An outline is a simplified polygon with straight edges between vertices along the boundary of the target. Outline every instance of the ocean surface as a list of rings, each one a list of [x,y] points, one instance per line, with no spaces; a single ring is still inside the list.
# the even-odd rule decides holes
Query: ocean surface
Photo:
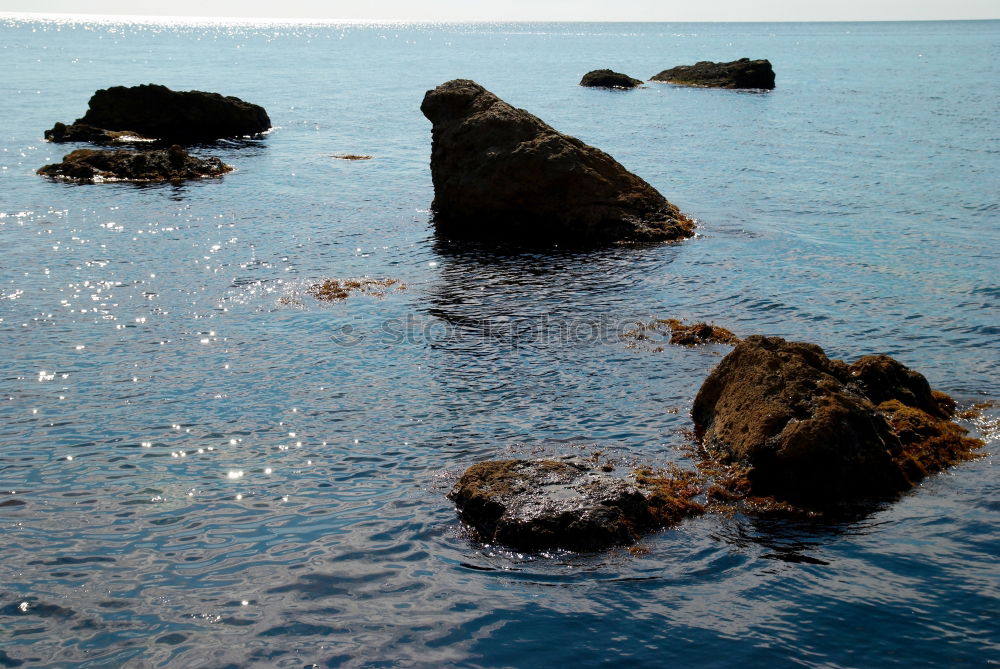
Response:
[[[618,468],[674,462],[686,466],[692,397],[727,347],[630,347],[621,334],[654,317],[713,321],[742,335],[761,333],[818,343],[834,358],[890,353],[966,406],[1000,397],[1000,22],[764,24],[504,24],[460,25],[91,23],[0,18],[0,633],[0,667],[843,667],[988,666],[1000,664],[1000,494],[998,409],[965,425],[987,440],[986,457],[935,476],[897,500],[838,523],[710,514],[652,535],[635,551],[525,555],[470,540],[445,495],[463,468],[482,459],[602,451]],[[472,78],[509,102],[611,154],[699,221],[698,237],[676,245],[515,254],[438,238],[431,224],[430,125],[418,110],[424,91],[453,78]],[[149,83],[230,94],[266,107],[276,128],[261,139],[195,147],[236,167],[231,175],[182,185],[66,184],[33,173],[76,147],[43,142],[44,129],[82,116],[95,89]],[[778,85],[770,94],[651,85],[628,93],[580,88],[583,73],[604,66],[644,79],[673,65],[745,57],[771,59]],[[325,304],[306,292],[316,281],[352,277],[397,278],[407,288]],[[337,154],[371,154],[366,161],[339,160]]]

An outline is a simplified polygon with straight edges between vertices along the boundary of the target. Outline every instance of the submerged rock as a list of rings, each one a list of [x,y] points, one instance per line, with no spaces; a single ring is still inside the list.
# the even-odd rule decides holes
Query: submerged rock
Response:
[[[610,88],[629,89],[637,87],[644,83],[642,80],[636,79],[625,74],[613,71],[609,69],[601,69],[588,72],[582,78],[579,85],[587,87],[597,87]]]
[[[71,125],[59,123],[45,133],[45,138],[53,142],[86,141],[101,143],[120,140],[122,135],[159,139],[168,142],[185,144],[212,141],[222,138],[239,137],[260,134],[272,126],[264,107],[249,103],[235,97],[200,91],[176,92],[162,85],[148,84],[131,87],[118,86],[99,90],[91,97],[86,114]]]
[[[694,65],[680,66],[665,70],[651,77],[651,81],[663,82],[683,85],[737,89],[773,89],[775,85],[775,75],[770,62],[766,59],[756,60],[744,58],[735,61],[722,63],[701,61]]]
[[[346,300],[351,294],[361,294],[379,298],[384,297],[389,289],[394,289],[398,291],[407,289],[407,285],[397,278],[385,278],[377,279],[364,277],[355,279],[327,279],[319,283],[311,285],[307,291],[311,295],[317,299],[323,301],[334,302]]]
[[[631,340],[630,347],[638,347],[639,342],[656,347],[655,351],[663,351],[662,347],[655,346],[665,338],[671,344],[691,347],[709,343],[715,343],[733,345],[739,343],[740,338],[727,329],[717,325],[701,322],[686,324],[679,320],[672,319],[657,319],[648,323],[642,323],[638,327],[623,334],[623,338]]]
[[[594,467],[592,463],[575,457],[555,460],[505,460],[476,463],[465,471],[448,496],[456,504],[461,516],[478,538],[487,543],[499,543],[516,549],[532,551],[559,548],[585,551],[632,543],[645,531],[664,526],[702,509],[689,499],[696,493],[687,480],[672,486],[675,479],[642,472],[636,484]]]
[[[695,224],[645,181],[626,170],[609,155],[567,135],[561,134],[528,112],[511,106],[471,80],[452,80],[426,93],[420,110],[433,123],[431,169],[435,195],[432,207],[437,230],[457,238],[501,240],[517,244],[552,243],[587,245],[624,241],[655,242],[691,237]]]
[[[725,460],[749,468],[746,475],[751,493],[819,506],[861,497],[892,494],[909,488],[923,476],[970,457],[983,442],[967,437],[965,429],[949,420],[951,401],[942,393],[932,393],[924,377],[887,356],[866,356],[850,366],[839,360],[829,359],[817,345],[754,335],[743,340],[708,376],[698,393],[692,411],[697,435],[705,447]]]
[[[217,176],[233,170],[216,157],[202,159],[190,155],[181,146],[175,145],[167,149],[157,149],[145,151],[80,149],[65,155],[62,162],[43,166],[36,173],[46,176],[84,182],[107,181],[123,181],[146,182],[190,179]]]

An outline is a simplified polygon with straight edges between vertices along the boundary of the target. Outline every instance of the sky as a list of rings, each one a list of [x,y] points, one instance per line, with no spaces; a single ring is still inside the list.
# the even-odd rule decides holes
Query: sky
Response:
[[[668,0],[284,0],[172,0],[168,3],[123,0],[0,0],[0,12],[243,17],[313,19],[424,21],[486,21],[509,20],[558,21],[825,21],[981,19],[1000,19],[1000,2],[996,0],[836,0],[821,2],[813,0],[713,0],[700,2]]]

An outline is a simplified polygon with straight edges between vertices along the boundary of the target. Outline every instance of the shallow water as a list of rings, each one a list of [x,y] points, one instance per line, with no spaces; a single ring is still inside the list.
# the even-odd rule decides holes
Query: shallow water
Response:
[[[1000,499],[993,456],[953,469],[861,517],[826,524],[711,516],[648,537],[641,553],[522,555],[469,542],[444,495],[462,468],[482,458],[601,450],[619,464],[683,462],[691,399],[726,347],[633,349],[619,337],[637,322],[662,317],[716,321],[740,334],[763,333],[811,341],[848,360],[873,351],[894,355],[965,404],[998,398],[1000,142],[996,124],[1000,22],[877,24],[603,24],[210,26],[55,23],[6,20],[0,29],[6,83],[0,132],[0,340],[4,354],[0,379],[0,666],[603,666],[799,666],[981,665],[1000,662],[998,574]],[[430,225],[429,124],[418,111],[423,91],[456,76],[469,78],[616,157],[700,222],[698,238],[680,244],[590,252],[502,253],[436,238]],[[81,115],[94,89],[151,82],[234,95],[266,106],[277,128],[263,139],[199,148],[238,168],[223,178],[179,185],[72,185],[44,180],[33,173],[72,148],[41,141],[42,130]],[[777,88],[767,95],[652,85],[629,93],[576,87],[586,70],[606,66],[644,78],[676,63],[768,56],[777,71]],[[400,278],[407,289],[327,305],[305,292],[317,280],[358,276]],[[972,428],[997,449],[996,410]],[[337,153],[373,154],[371,161],[337,161]]]

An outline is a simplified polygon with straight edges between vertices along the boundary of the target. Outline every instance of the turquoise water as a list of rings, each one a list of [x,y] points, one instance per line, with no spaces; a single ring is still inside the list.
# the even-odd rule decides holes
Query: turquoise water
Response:
[[[999,486],[993,456],[954,469],[864,516],[835,524],[710,515],[648,537],[642,551],[530,556],[469,542],[444,495],[464,467],[483,458],[603,452],[620,466],[680,462],[694,393],[726,348],[629,349],[618,335],[650,317],[712,320],[741,334],[764,333],[811,341],[848,360],[873,351],[894,355],[964,404],[1000,398],[998,228],[1000,213],[1000,22],[831,24],[196,25],[96,24],[0,20],[4,91],[0,101],[0,366],[0,666],[699,666],[981,666],[1000,663]],[[458,76],[474,79],[510,102],[613,155],[700,222],[699,237],[679,245],[506,255],[436,237],[430,224],[430,125],[418,111],[424,91]],[[95,89],[151,82],[234,95],[265,106],[277,128],[263,139],[198,148],[237,167],[223,179],[177,185],[72,185],[44,180],[33,172],[73,148],[42,142],[42,130],[82,115]],[[771,59],[778,85],[769,95],[651,85],[628,93],[584,89],[575,85],[587,70],[606,66],[643,79],[676,64],[743,57]],[[400,278],[407,289],[325,305],[305,293],[319,279],[359,276]],[[971,427],[997,448],[996,409]],[[340,152],[373,155],[370,161],[337,161]]]

